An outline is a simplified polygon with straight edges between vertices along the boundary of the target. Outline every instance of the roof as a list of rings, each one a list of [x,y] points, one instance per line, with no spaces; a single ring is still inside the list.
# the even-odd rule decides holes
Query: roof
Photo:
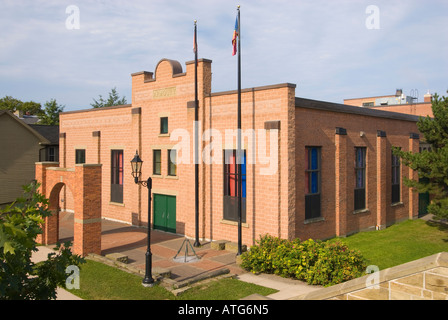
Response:
[[[352,98],[344,99],[344,101],[357,100],[373,99],[380,98],[396,97],[398,96],[393,94],[391,95],[386,95],[376,96],[368,97],[356,98]]]
[[[65,111],[60,113],[60,115],[66,114],[70,114],[88,112],[95,112],[108,110],[122,108],[127,108],[132,107],[132,104],[124,104],[126,105],[111,106],[95,108],[85,109],[70,111]]]
[[[382,118],[415,122],[416,122],[421,118],[418,116],[410,115],[406,114],[387,111],[373,109],[353,106],[342,104],[302,98],[297,98],[296,96],[295,103],[296,107],[303,108],[307,108],[335,112],[352,114],[368,116]]]
[[[23,117],[19,118],[19,119],[28,124],[36,124],[39,120],[40,119],[36,116],[23,115]]]
[[[51,144],[58,145],[59,143],[59,126],[55,125],[46,125],[30,124],[28,125],[44,137],[49,140]]]
[[[49,139],[45,137],[40,133],[14,115],[10,112],[6,110],[0,110],[0,116],[8,116],[15,121],[21,126],[37,137],[38,140],[43,144],[52,144]]]

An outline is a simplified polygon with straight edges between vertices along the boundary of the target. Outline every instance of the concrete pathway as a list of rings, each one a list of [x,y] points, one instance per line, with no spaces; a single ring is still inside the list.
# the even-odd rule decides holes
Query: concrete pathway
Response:
[[[275,300],[286,300],[293,297],[304,294],[321,289],[321,286],[312,286],[300,281],[296,280],[283,278],[279,276],[274,275],[266,274],[255,275],[251,273],[243,273],[245,274],[238,275],[236,279],[243,281],[274,289],[279,290],[279,292],[272,294],[267,296],[267,298]]]
[[[50,253],[55,251],[45,246],[39,246],[38,251],[33,253],[31,259],[32,262],[36,263],[42,261],[47,260],[49,252]],[[57,288],[57,299],[55,300],[82,300],[82,299],[65,290],[61,288]]]

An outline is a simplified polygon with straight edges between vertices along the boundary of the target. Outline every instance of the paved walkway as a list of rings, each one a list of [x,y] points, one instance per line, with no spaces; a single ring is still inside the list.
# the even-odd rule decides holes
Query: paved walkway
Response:
[[[240,280],[257,284],[279,290],[279,292],[269,296],[270,299],[282,300],[319,289],[319,287],[311,286],[296,280],[286,279],[272,275],[253,275],[240,268],[236,263],[236,253],[228,251],[211,249],[211,242],[201,242],[201,248],[193,248],[200,260],[184,263],[186,240],[183,236],[151,230],[151,251],[153,255],[153,271],[158,267],[171,270],[171,279],[178,282],[185,281],[205,274],[209,272],[216,271],[226,268]],[[147,229],[136,227],[121,223],[102,219],[102,256],[113,253],[120,253],[128,256],[128,264],[138,269],[145,270],[145,261]],[[73,214],[61,213],[59,229],[61,242],[73,239]],[[42,248],[32,257],[37,260],[46,258],[51,246]],[[61,289],[57,299],[80,299]],[[193,254],[189,245],[189,257]],[[189,240],[191,245],[195,241]],[[177,253],[177,260],[173,260]]]

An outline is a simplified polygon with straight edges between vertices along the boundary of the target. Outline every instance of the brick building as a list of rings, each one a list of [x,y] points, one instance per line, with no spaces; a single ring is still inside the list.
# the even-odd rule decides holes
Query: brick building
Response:
[[[296,97],[294,84],[286,83],[242,90],[242,122],[243,146],[245,162],[242,166],[243,180],[243,211],[242,238],[244,244],[251,245],[264,233],[285,238],[320,239],[346,235],[363,230],[381,228],[401,220],[415,218],[418,213],[418,196],[402,184],[404,177],[415,177],[415,173],[401,164],[391,153],[391,146],[398,146],[405,150],[419,151],[419,139],[415,116],[305,99]],[[145,71],[132,74],[132,103],[128,105],[61,113],[60,118],[60,170],[67,170],[84,164],[101,164],[101,217],[137,225],[147,225],[147,189],[134,183],[130,163],[137,149],[143,162],[142,179],[152,178],[152,226],[157,229],[195,237],[195,168],[193,156],[195,104],[195,62],[187,62],[185,73],[179,62],[163,58],[156,67],[154,73]],[[236,241],[238,233],[235,210],[235,162],[237,115],[237,91],[211,92],[211,60],[200,59],[198,65],[200,143],[199,180],[199,234],[201,239]],[[69,210],[75,207],[70,189],[65,187],[59,194],[62,210]]]
[[[432,94],[428,91],[424,96],[424,102],[416,102],[417,99],[413,97],[405,95],[401,89],[398,88],[395,95],[390,95],[371,97],[348,99],[344,99],[344,104],[373,109],[407,114],[425,117],[428,116],[433,117],[432,108]]]

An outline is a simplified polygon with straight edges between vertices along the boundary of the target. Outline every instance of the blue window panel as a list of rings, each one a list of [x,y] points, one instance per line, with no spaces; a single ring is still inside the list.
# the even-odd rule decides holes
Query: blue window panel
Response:
[[[319,192],[318,187],[318,173],[316,172],[312,172],[311,175],[311,193],[313,193],[314,194]]]
[[[243,152],[242,159],[241,169],[242,177],[242,198],[246,198],[246,156],[245,152]]]
[[[313,170],[317,170],[318,168],[318,150],[317,148],[313,148],[312,150],[311,148],[311,168],[309,169]]]
[[[357,178],[356,176],[357,181],[356,186],[358,188],[364,188],[364,177],[363,172],[362,170],[358,170],[356,173]]]
[[[357,151],[357,167],[365,167],[365,149],[361,148],[358,148]]]

